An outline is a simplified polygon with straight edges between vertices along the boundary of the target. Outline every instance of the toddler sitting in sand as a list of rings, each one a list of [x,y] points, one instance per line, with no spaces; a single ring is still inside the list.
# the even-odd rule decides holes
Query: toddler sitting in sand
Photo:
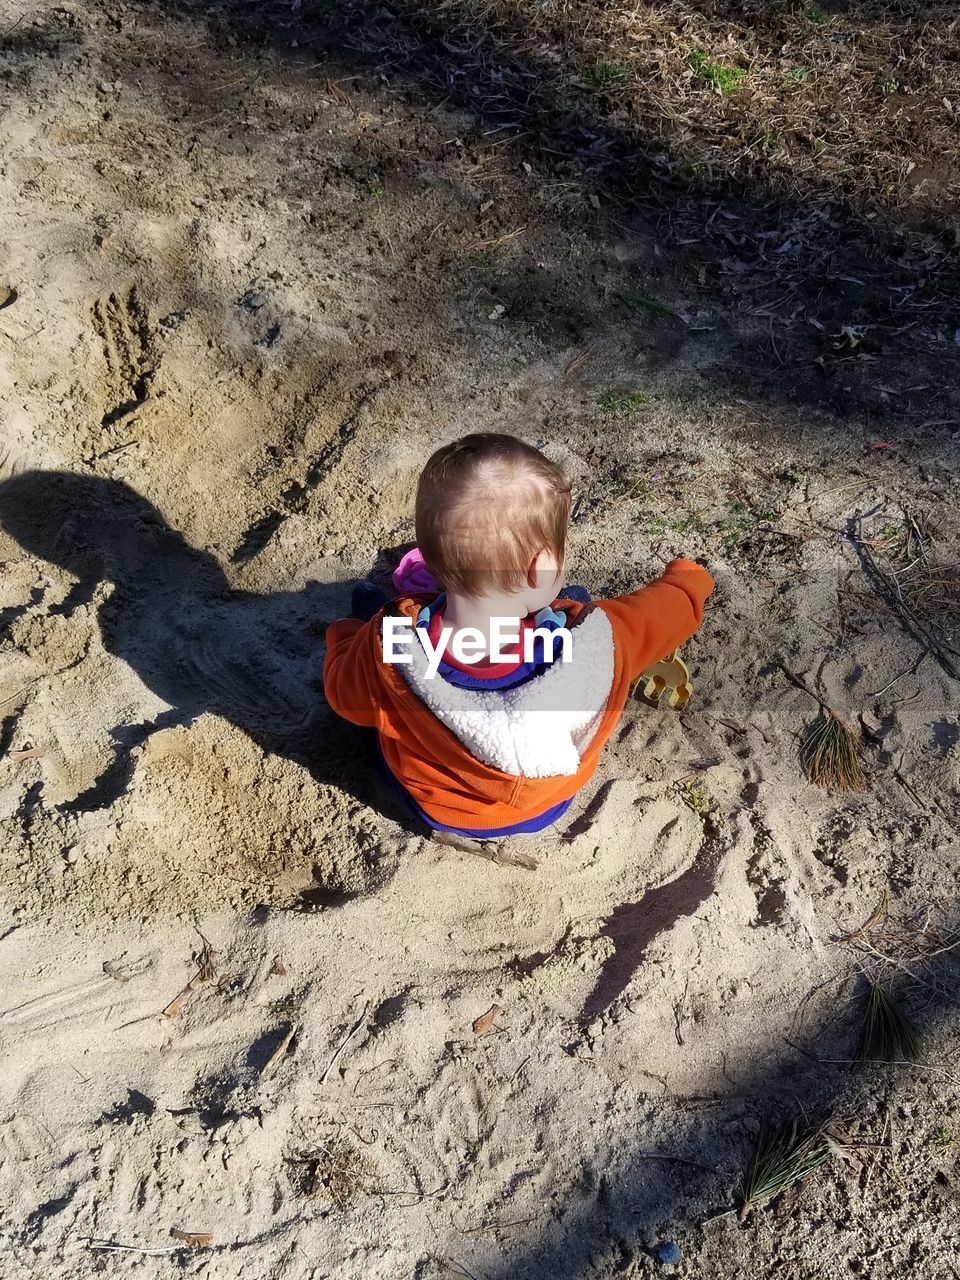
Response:
[[[486,433],[467,436],[434,452],[420,478],[416,502],[416,531],[422,563],[401,567],[415,588],[364,620],[340,619],[328,628],[324,684],[329,706],[352,723],[373,728],[384,765],[414,813],[433,830],[478,840],[539,831],[558,819],[596,769],[600,751],[621,716],[633,679],[697,631],[714,581],[702,567],[685,559],[671,560],[662,576],[634,593],[591,604],[582,589],[560,590],[570,509],[570,487],[560,469],[537,450],[509,435]]]

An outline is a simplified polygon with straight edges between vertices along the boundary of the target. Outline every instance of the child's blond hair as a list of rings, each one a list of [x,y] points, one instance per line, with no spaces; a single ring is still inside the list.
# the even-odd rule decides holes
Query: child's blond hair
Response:
[[[476,432],[438,449],[429,459],[420,478],[416,502],[416,531],[418,544],[428,567],[445,589],[479,597],[497,591],[512,592],[525,585],[534,586],[532,563],[540,552],[549,551],[563,565],[571,498],[570,486],[562,471],[538,450],[511,435]]]

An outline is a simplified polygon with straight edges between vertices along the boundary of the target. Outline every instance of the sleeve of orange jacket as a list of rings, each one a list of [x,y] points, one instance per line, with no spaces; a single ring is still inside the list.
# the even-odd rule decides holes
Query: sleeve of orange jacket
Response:
[[[651,664],[658,661],[692,636],[702,624],[705,603],[715,585],[712,576],[698,564],[678,557],[668,564],[662,576],[634,593],[600,602],[614,628],[615,643],[625,655],[625,664],[632,679]]]
[[[326,633],[326,653],[323,672],[324,693],[331,708],[339,715],[357,725],[367,727],[376,726],[379,715],[379,700],[376,694],[377,685],[376,674],[371,668],[371,647],[368,628],[379,624],[379,615],[369,622],[350,619],[338,620],[329,626]]]

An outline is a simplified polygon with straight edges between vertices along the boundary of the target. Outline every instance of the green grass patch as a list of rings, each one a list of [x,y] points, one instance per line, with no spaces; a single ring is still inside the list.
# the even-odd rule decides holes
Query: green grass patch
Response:
[[[585,69],[584,76],[587,83],[594,89],[609,89],[621,84],[626,79],[627,73],[626,69],[617,64],[601,60],[591,64]]]
[[[750,507],[747,503],[738,501],[732,505],[728,514],[718,521],[715,527],[720,536],[724,552],[729,555],[736,553],[749,538],[760,526],[774,522],[778,518],[775,510],[760,510]]]
[[[365,176],[359,180],[358,185],[361,193],[369,199],[379,199],[384,193],[384,188],[381,176],[378,173],[374,172]]]
[[[677,791],[684,805],[699,816],[704,817],[711,813],[715,805],[713,798],[706,789],[688,781],[677,783]]]
[[[695,73],[707,84],[721,94],[733,92],[740,88],[747,74],[741,68],[729,67],[710,61],[702,51],[696,50],[689,55],[688,62]]]
[[[695,514],[686,514],[677,517],[659,516],[645,516],[642,512],[637,518],[636,522],[642,535],[650,538],[661,537],[668,535],[683,535],[691,532],[700,533],[704,532],[702,523]]]
[[[600,396],[598,402],[600,409],[605,416],[615,418],[630,418],[649,405],[650,401],[648,396],[640,392],[607,391]]]

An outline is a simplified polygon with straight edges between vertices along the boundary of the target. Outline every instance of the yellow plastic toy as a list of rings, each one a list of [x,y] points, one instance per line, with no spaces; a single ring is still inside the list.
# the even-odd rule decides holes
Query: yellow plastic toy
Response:
[[[658,702],[664,693],[669,691],[668,703],[671,708],[679,710],[686,706],[693,692],[687,667],[678,655],[678,651],[674,650],[662,660],[645,669],[634,683],[633,688],[641,684],[643,696],[652,702]]]

